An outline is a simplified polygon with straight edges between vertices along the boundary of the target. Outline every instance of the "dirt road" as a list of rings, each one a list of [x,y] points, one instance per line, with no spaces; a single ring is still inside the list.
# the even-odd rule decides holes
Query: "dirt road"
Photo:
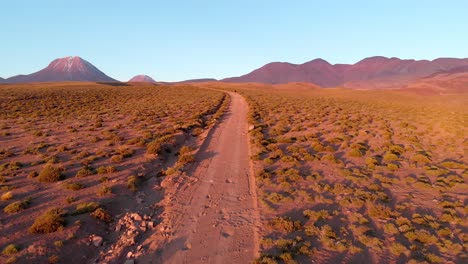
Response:
[[[178,190],[175,194],[173,206],[181,206],[180,210],[173,220],[171,229],[175,238],[163,247],[157,259],[163,263],[251,263],[258,251],[257,227],[259,222],[254,180],[251,169],[250,160],[247,118],[248,106],[244,98],[236,93],[230,93],[231,101],[229,109],[220,123],[211,132],[205,140],[196,157],[196,163],[188,173],[187,178],[194,177],[196,183],[188,187]]]

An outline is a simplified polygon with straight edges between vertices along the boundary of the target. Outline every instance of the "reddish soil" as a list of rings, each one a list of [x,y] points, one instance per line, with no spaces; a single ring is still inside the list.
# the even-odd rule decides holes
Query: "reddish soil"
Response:
[[[259,221],[255,185],[251,167],[249,149],[247,117],[248,106],[243,97],[235,93],[231,93],[231,104],[221,123],[212,129],[202,144],[196,156],[196,161],[184,174],[163,183],[166,190],[166,210],[160,230],[162,234],[156,234],[145,242],[143,246],[149,245],[149,251],[155,250],[155,254],[150,254],[138,259],[139,263],[249,263],[257,256],[258,244],[257,230]],[[166,239],[161,240],[161,236]]]

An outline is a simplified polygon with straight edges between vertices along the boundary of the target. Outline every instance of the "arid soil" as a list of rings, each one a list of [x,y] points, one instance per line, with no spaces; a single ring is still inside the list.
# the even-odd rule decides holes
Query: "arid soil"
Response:
[[[228,111],[218,125],[212,129],[204,141],[195,157],[195,162],[187,168],[186,172],[167,183],[166,200],[167,213],[163,216],[165,220],[161,225],[161,230],[166,233],[167,238],[162,244],[157,235],[149,241],[150,247],[155,249],[155,253],[138,259],[143,263],[249,263],[256,257],[258,246],[257,229],[259,220],[256,202],[255,185],[249,158],[247,115],[248,109],[246,101],[238,94],[231,92],[231,104]]]

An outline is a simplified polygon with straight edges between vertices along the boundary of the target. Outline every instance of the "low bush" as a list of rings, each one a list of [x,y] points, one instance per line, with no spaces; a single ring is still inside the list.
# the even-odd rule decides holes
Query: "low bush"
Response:
[[[56,167],[52,165],[48,164],[42,170],[37,177],[38,181],[43,182],[51,183],[59,181],[64,179],[64,175],[62,173],[63,169]]]
[[[108,223],[112,221],[112,217],[107,211],[102,208],[98,208],[93,212],[92,211],[91,216],[106,223]]]
[[[89,166],[85,166],[78,170],[75,176],[76,177],[81,178],[79,177],[83,177],[90,176],[96,174],[96,170],[93,168]]]
[[[13,193],[10,191],[7,192],[1,195],[0,200],[5,201],[9,200],[13,198]]]
[[[75,210],[73,214],[75,215],[79,215],[80,214],[92,212],[98,208],[99,208],[99,204],[95,202],[84,202],[77,205]]]
[[[28,198],[27,200],[22,201],[18,201],[11,203],[4,208],[4,212],[8,214],[13,214],[21,211],[25,209],[29,206],[30,202]]]
[[[106,186],[103,186],[97,190],[96,194],[99,196],[104,196],[110,194],[112,194],[112,191],[110,187]]]
[[[132,191],[132,192],[136,192],[138,188],[139,181],[137,177],[138,176],[133,175],[129,177],[128,177],[127,181],[127,185],[128,189]]]
[[[73,190],[75,191],[79,190],[83,188],[83,185],[79,183],[66,183],[64,187],[69,190]]]
[[[8,245],[2,250],[2,254],[6,256],[9,256],[14,254],[18,252],[19,250],[18,246],[17,246],[14,244],[10,244]]]
[[[58,208],[52,208],[47,211],[35,219],[34,223],[30,226],[29,231],[31,233],[39,233],[43,234],[55,232],[63,228],[65,223],[63,216],[65,214],[63,210]]]

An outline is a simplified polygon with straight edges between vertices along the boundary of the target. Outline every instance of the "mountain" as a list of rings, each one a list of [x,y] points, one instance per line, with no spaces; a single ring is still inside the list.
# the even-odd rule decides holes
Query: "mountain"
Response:
[[[74,81],[110,82],[118,82],[117,80],[113,79],[102,72],[89,62],[79,57],[75,56],[73,57],[66,57],[57,59],[53,61],[45,68],[37,72],[27,75],[19,75],[6,79],[5,83],[17,83],[40,82],[51,82]]]
[[[293,82],[307,82],[316,84],[325,87],[329,87],[342,86],[350,88],[359,88],[363,87],[372,88],[391,88],[400,87],[418,79],[441,71],[445,71],[460,67],[468,66],[468,59],[441,58],[432,61],[426,60],[403,60],[396,58],[390,58],[379,56],[364,59],[354,64],[335,64],[333,65],[322,59],[318,59],[302,64],[295,64],[280,62],[270,63],[243,76],[224,79],[223,82],[254,82],[274,84]]]
[[[468,93],[468,67],[459,67],[454,69],[446,71],[442,71],[431,75],[427,77],[417,80],[409,84],[401,90],[411,91],[419,93],[428,93],[449,94],[453,94]]]
[[[0,83],[2,83],[6,80],[5,79],[0,77]]]
[[[211,78],[202,78],[200,79],[192,79],[176,82],[174,82],[178,84],[191,83],[196,83],[213,82],[217,82],[218,80]]]
[[[156,83],[156,81],[149,76],[147,75],[137,75],[135,76],[128,81],[129,82],[141,82],[152,83]]]

